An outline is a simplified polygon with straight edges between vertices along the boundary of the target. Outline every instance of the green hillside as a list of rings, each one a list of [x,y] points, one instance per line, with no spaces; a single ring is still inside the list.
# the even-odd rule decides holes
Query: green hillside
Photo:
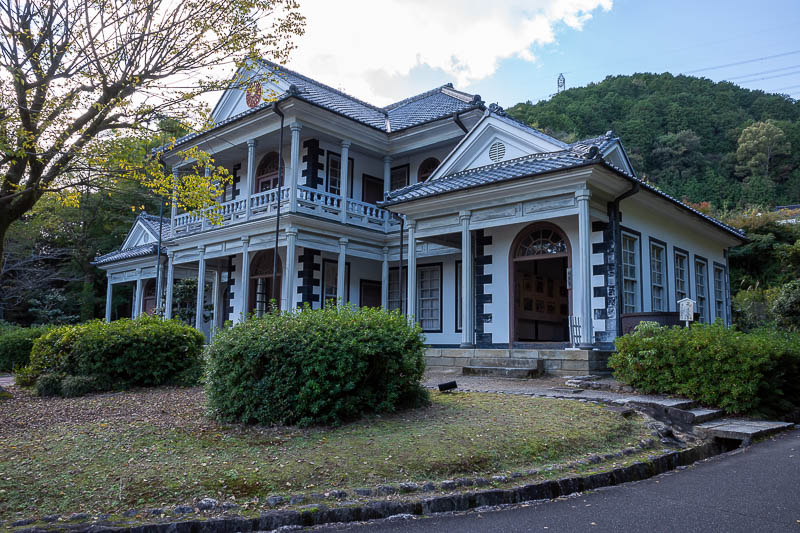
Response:
[[[745,89],[728,82],[715,83],[707,79],[666,73],[608,77],[602,82],[565,91],[537,104],[521,103],[507,110],[510,115],[568,142],[602,134],[611,128],[620,137],[639,175],[668,193],[695,202],[709,201],[716,209],[751,204],[778,205],[800,203],[800,102],[784,96]]]

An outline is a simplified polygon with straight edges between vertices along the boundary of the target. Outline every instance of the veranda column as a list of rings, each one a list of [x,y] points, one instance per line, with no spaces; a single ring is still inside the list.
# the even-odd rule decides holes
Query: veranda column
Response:
[[[136,318],[141,313],[142,293],[143,286],[141,276],[141,268],[136,268],[136,280],[135,293],[133,299],[132,318]]]
[[[205,283],[206,262],[204,255],[204,247],[198,247],[199,258],[198,265],[198,277],[196,312],[195,329],[202,330],[204,321],[203,317],[204,311]]]
[[[249,312],[248,302],[249,292],[249,269],[250,265],[249,260],[249,237],[242,237],[242,255],[241,284],[240,288],[241,292],[240,305],[240,320],[245,320]]]
[[[168,254],[167,279],[166,291],[164,315],[165,319],[171,319],[172,317],[174,274],[174,252]]]
[[[416,221],[410,219],[407,220],[408,234],[408,265],[407,280],[408,284],[407,291],[407,316],[411,317],[414,316],[414,322],[417,322],[416,315],[417,309],[416,305],[417,291],[416,253],[416,240],[415,235]]]
[[[171,231],[171,235],[174,235],[175,226],[177,211],[177,191],[176,191],[178,180],[178,167],[173,167],[172,171],[173,175],[173,183],[172,194],[170,203],[171,213],[170,225]]]
[[[246,210],[245,213],[245,219],[249,220],[251,211],[250,204],[250,197],[253,189],[255,176],[255,153],[256,139],[251,139],[247,141],[248,150],[247,169],[247,181],[244,188],[244,197]]]
[[[284,274],[285,284],[285,296],[284,300],[286,306],[284,310],[288,311],[294,309],[295,285],[296,261],[296,243],[297,229],[290,227],[285,230],[286,240],[286,257]]]
[[[105,317],[105,322],[111,322],[112,305],[112,301],[113,285],[111,281],[111,274],[107,272],[107,290],[106,294]]]
[[[341,222],[347,224],[347,202],[349,195],[349,149],[351,145],[350,141],[343,140],[341,143],[340,188],[342,198],[341,211]]]
[[[388,309],[389,278],[389,247],[383,247],[382,273],[381,282],[381,305],[384,309]]]
[[[339,239],[339,252],[337,268],[337,304],[341,305],[345,304],[347,297],[348,289],[345,285],[346,279],[345,275],[346,271],[346,251],[348,240],[345,236]]]
[[[291,138],[291,152],[290,156],[291,162],[290,191],[290,212],[296,212],[297,208],[297,189],[299,180],[301,159],[300,154],[300,133],[303,126],[299,123],[290,124]]]
[[[383,162],[384,160],[384,197],[390,192],[391,180],[391,164],[392,160],[391,156],[385,156]]]
[[[474,290],[473,275],[472,242],[469,226],[471,218],[471,211],[463,211],[459,213],[459,218],[462,228],[461,234],[462,246],[462,320],[462,347],[470,347],[474,346],[474,304],[473,300]]]
[[[214,270],[213,293],[212,305],[213,305],[212,332],[212,336],[215,328],[219,327],[219,319],[220,315],[219,311],[221,307],[220,302],[221,273],[218,268]]]
[[[589,190],[576,191],[576,197],[578,204],[579,242],[579,250],[581,274],[583,291],[581,313],[581,334],[582,346],[590,348],[593,344],[592,319],[591,303],[592,293],[591,246],[590,240],[591,230],[591,224],[589,210],[589,201],[591,194]]]

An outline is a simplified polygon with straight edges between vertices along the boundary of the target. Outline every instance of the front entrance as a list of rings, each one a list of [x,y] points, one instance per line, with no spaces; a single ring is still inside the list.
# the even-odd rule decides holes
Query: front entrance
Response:
[[[569,242],[559,228],[549,223],[538,223],[528,227],[519,234],[512,247],[511,265],[513,297],[512,304],[511,337],[514,342],[565,342],[569,341],[570,289],[568,283],[568,273],[570,266]]]

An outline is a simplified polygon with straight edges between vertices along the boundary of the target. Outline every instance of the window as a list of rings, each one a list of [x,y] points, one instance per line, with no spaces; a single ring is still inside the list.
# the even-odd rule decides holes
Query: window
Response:
[[[462,276],[462,261],[456,261],[455,265],[456,277],[455,275],[456,313],[455,331],[458,332],[462,331],[463,318],[462,317],[463,313]]]
[[[725,297],[726,293],[725,280],[725,272],[724,267],[714,264],[714,288],[715,310],[715,319],[720,318],[724,321],[726,321],[726,304]]]
[[[674,259],[675,263],[675,286],[676,302],[688,297],[688,277],[687,264],[688,258],[687,254],[676,250]]]
[[[652,242],[651,241],[650,250],[651,284],[651,297],[652,311],[666,311],[666,274],[665,269],[666,265],[665,258],[665,246]]]
[[[405,289],[407,282],[407,268],[402,268],[402,280],[400,277],[398,267],[390,268],[389,277],[389,285],[388,306],[389,310],[399,310],[403,312],[407,297]]]
[[[417,298],[418,302],[417,307],[416,318],[420,325],[423,331],[441,331],[441,319],[442,265],[438,265],[422,266],[417,268]]]
[[[338,260],[333,260],[323,259],[322,300],[322,305],[325,306],[332,300],[338,303],[339,294],[337,289],[338,279]],[[350,264],[345,262],[345,288],[342,292],[343,303],[349,301],[349,296]]]
[[[440,163],[438,159],[432,157],[424,160],[420,165],[417,172],[417,182],[421,183],[427,180],[433,173],[436,169]]]
[[[408,185],[409,181],[409,165],[403,165],[391,169],[390,178],[390,189],[394,190],[402,188]]]
[[[704,259],[695,258],[695,285],[697,304],[697,311],[699,314],[699,322],[708,322],[707,285],[707,263]]]
[[[223,202],[229,201],[234,199],[236,195],[236,186],[240,181],[240,177],[239,172],[241,168],[241,164],[237,164],[232,167],[231,174],[231,181],[226,184],[220,201]]]
[[[374,204],[384,199],[384,183],[382,179],[365,174],[362,174],[362,201],[367,203]]]
[[[622,234],[622,247],[623,311],[625,313],[630,313],[637,312],[639,303],[638,274],[638,237],[628,234]]]
[[[341,195],[341,155],[330,151],[327,151],[327,168],[326,191],[332,194]],[[353,158],[348,158],[348,163],[349,186],[348,197],[353,197],[353,190],[354,162]]]
[[[281,176],[279,181],[279,165],[279,157],[277,152],[271,152],[262,157],[256,171],[255,182],[255,192],[258,193],[278,188],[279,182],[283,185],[283,172],[285,169],[281,168]]]

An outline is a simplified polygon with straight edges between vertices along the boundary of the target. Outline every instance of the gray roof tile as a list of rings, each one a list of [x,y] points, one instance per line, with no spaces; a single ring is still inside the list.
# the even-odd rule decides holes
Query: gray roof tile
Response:
[[[155,255],[157,252],[157,245],[153,244],[146,244],[126,249],[128,250],[118,250],[96,257],[92,264],[97,265],[101,265],[124,260]],[[162,254],[166,254],[166,249],[162,246]]]

